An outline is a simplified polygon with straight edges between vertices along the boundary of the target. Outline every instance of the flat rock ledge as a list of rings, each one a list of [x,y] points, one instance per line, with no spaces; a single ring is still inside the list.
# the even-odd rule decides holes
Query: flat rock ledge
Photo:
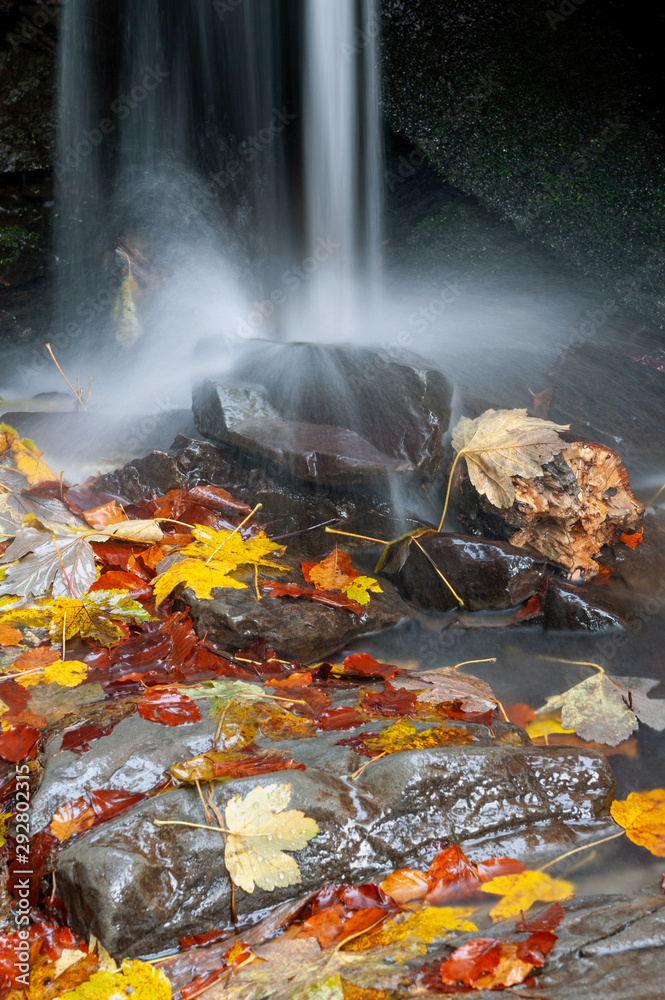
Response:
[[[612,772],[602,754],[572,748],[534,747],[521,729],[497,723],[494,739],[485,727],[458,723],[476,737],[474,744],[395,754],[371,763],[354,782],[348,777],[364,760],[349,748],[336,745],[350,733],[323,733],[315,739],[270,743],[260,736],[258,744],[286,752],[307,767],[305,771],[286,771],[216,784],[215,797],[220,809],[236,792],[245,795],[257,784],[290,783],[293,807],[316,819],[321,832],[296,855],[303,884],[271,892],[235,893],[239,916],[250,915],[331,883],[361,884],[402,866],[426,867],[445,841],[459,843],[473,860],[496,855],[543,860],[616,830],[608,814],[615,786]],[[177,947],[181,937],[229,926],[231,884],[223,862],[223,837],[215,832],[176,826],[154,826],[154,819],[205,823],[202,804],[195,789],[181,788],[156,796],[73,841],[59,856],[56,865],[58,892],[66,903],[72,926],[86,937],[93,932],[115,957],[142,956]],[[46,826],[54,810],[63,802],[80,794],[81,787],[147,790],[164,769],[209,747],[216,720],[171,729],[133,717],[119,723],[111,735],[97,741],[84,756],[58,752],[60,737],[47,748],[44,779],[34,801],[35,821]],[[375,732],[390,724],[388,719],[370,725]]]

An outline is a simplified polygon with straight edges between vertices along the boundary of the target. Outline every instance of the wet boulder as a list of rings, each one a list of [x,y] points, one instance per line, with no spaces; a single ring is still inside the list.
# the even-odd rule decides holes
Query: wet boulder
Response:
[[[444,440],[450,424],[454,389],[447,376],[422,359],[396,360],[377,351],[345,345],[285,344],[254,341],[247,344],[229,372],[201,383],[193,393],[193,411],[198,430],[211,439],[240,448],[266,463],[273,463],[302,480],[347,486],[374,482],[394,476],[430,479],[440,473],[446,453]]]
[[[629,627],[631,619],[628,615],[614,605],[604,596],[586,588],[576,586],[560,579],[550,578],[545,596],[543,608],[544,629],[599,632],[609,629],[625,629]]]
[[[527,843],[531,858],[548,858],[615,830],[608,813],[615,783],[606,759],[599,753],[567,747],[534,747],[523,732],[499,722],[490,730],[480,725],[456,723],[474,737],[473,744],[395,754],[375,761],[352,783],[348,777],[363,761],[350,747],[337,744],[350,733],[322,732],[314,739],[280,741],[278,748],[307,768],[217,783],[213,794],[220,809],[235,793],[245,795],[258,784],[290,783],[292,806],[316,820],[320,833],[296,854],[303,884],[269,892],[257,889],[250,895],[237,889],[236,904],[240,918],[329,884],[363,884],[399,867],[427,868],[445,839],[460,844],[473,860],[491,856],[521,857]],[[115,957],[136,956],[176,947],[181,937],[229,925],[231,884],[223,861],[224,839],[214,831],[169,825],[156,827],[154,820],[206,823],[197,789],[178,788],[149,799],[65,845],[56,862],[58,894],[65,900],[72,926],[86,938],[93,932]],[[59,737],[47,749],[44,778],[34,801],[34,816],[44,825],[55,807],[79,794],[82,786],[146,791],[161,770],[209,747],[216,724],[215,718],[175,729],[131,717],[79,758],[59,750]],[[275,750],[275,745],[259,735],[259,746]],[[371,726],[378,731],[391,723],[382,719]]]
[[[504,542],[460,534],[431,533],[418,540],[426,555],[412,542],[406,561],[394,577],[395,586],[405,599],[422,609],[442,611],[457,607],[458,603],[432,564],[439,568],[463,602],[468,611],[499,610],[515,607],[537,592],[547,572],[547,563],[542,557]]]

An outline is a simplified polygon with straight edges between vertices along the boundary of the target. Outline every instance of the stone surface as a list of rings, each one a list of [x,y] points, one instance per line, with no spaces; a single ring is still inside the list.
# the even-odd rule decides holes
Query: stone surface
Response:
[[[162,495],[172,489],[191,487],[204,483],[224,487],[236,498],[252,505],[263,504],[257,520],[267,527],[271,537],[283,538],[287,545],[294,544],[303,555],[320,557],[330,551],[334,540],[322,530],[308,530],[316,526],[327,523],[354,533],[390,539],[423,524],[413,513],[396,519],[386,498],[365,490],[360,494],[345,492],[294,480],[278,470],[266,470],[236,451],[217,447],[213,444],[178,436],[170,452],[156,451],[98,479],[96,488],[125,497],[132,502],[155,495]],[[383,547],[346,537],[343,541],[344,550],[354,553],[354,562],[372,571]]]
[[[651,514],[646,514],[643,524],[643,541],[633,549],[623,544],[616,544],[607,560],[612,569],[614,578],[624,584],[630,595],[646,595],[661,600],[665,583],[663,567],[665,558],[665,527],[662,520]]]
[[[394,627],[413,616],[413,612],[389,583],[381,581],[383,593],[374,593],[359,615],[345,609],[332,608],[300,598],[262,596],[260,603],[251,584],[244,590],[214,590],[212,600],[200,600],[187,588],[181,595],[189,607],[196,632],[201,637],[206,636],[223,652],[234,653],[260,636],[283,658],[307,663],[319,661],[343,648],[345,644],[361,635]],[[309,588],[299,571],[295,567],[283,580]]]
[[[630,618],[603,596],[591,590],[576,586],[556,578],[549,579],[543,607],[544,627],[548,629],[599,632],[608,629],[627,629],[630,624]]]
[[[279,344],[257,341],[247,344],[230,372],[197,386],[192,402],[197,426],[206,437],[236,446],[303,479],[328,484],[359,484],[395,475],[416,474],[430,479],[440,472],[445,456],[445,437],[450,421],[454,387],[444,374],[419,357],[397,361],[379,352],[347,345]]]
[[[445,839],[462,844],[472,859],[493,855],[553,857],[589,838],[598,839],[614,828],[607,814],[615,783],[606,759],[598,753],[571,748],[533,747],[522,731],[497,722],[494,740],[485,726],[458,723],[478,738],[472,745],[408,752],[377,760],[352,782],[348,776],[363,761],[350,748],[335,745],[350,733],[320,733],[316,739],[270,743],[261,736],[258,745],[284,751],[307,766],[307,771],[288,771],[216,784],[214,798],[221,807],[235,793],[245,794],[257,784],[291,783],[291,805],[317,820],[321,833],[295,856],[302,872],[302,885],[272,892],[235,893],[239,915],[252,913],[326,884],[345,882],[359,884],[400,866],[426,867]],[[73,926],[86,936],[92,931],[115,956],[136,956],[175,946],[181,936],[229,925],[230,884],[222,859],[222,836],[205,830],[153,825],[155,818],[205,823],[201,802],[195,789],[175,789],[139,804],[130,811],[82,835],[63,849],[56,863],[58,892],[65,901]],[[58,804],[80,794],[82,785],[145,790],[163,769],[201,750],[214,731],[215,719],[172,729],[131,717],[79,758],[68,752],[58,754],[59,739],[48,746],[43,783],[34,800],[34,816],[44,824]],[[383,719],[369,725],[376,732],[390,723]]]
[[[547,563],[537,555],[503,542],[467,535],[438,533],[419,538],[419,543],[463,600],[465,608],[470,611],[506,609],[517,606],[537,592],[547,572]],[[443,611],[459,605],[424,554],[412,543],[406,563],[395,577],[395,585],[403,597],[420,608]]]

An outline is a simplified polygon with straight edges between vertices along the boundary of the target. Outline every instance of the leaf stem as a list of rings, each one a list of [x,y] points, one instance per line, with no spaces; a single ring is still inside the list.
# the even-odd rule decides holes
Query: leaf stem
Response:
[[[253,516],[262,506],[260,502],[254,508],[233,530],[220,544],[206,560],[205,565],[209,565],[211,561],[220,549],[229,541],[231,537],[239,531]]]
[[[556,858],[537,869],[536,871],[541,872],[576,853],[587,850],[603,843],[610,841],[626,834],[623,829],[618,832],[596,841],[581,846],[571,850]]]
[[[324,532],[359,539],[374,543],[385,545],[392,544],[385,540],[379,539],[369,536],[360,535],[326,527]]]
[[[454,473],[458,462],[461,457],[466,454],[465,450],[463,449],[458,452],[455,458],[450,472],[449,477],[444,507],[440,522],[437,531],[441,532],[445,519],[448,508]]]
[[[543,655],[537,655],[536,659],[573,665],[587,666],[595,669],[604,675],[605,671],[603,667],[593,662],[587,661],[578,661]]]
[[[462,608],[465,606],[463,601],[426,551],[414,535],[413,541],[421,551],[439,576],[451,592]]]
[[[365,762],[360,768],[349,776],[351,780],[355,780],[365,768],[375,761],[387,756],[391,751],[387,750]]]
[[[478,663],[489,662],[493,663],[497,662],[497,657],[489,658],[462,661],[453,666],[447,669],[455,670],[462,666],[472,664]]]

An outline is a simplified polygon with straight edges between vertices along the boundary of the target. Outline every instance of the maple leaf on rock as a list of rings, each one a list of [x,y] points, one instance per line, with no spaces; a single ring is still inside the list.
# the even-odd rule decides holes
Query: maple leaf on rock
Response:
[[[183,762],[171,766],[168,772],[176,783],[186,785],[217,780],[228,780],[289,769],[306,770],[305,765],[280,752],[251,752],[252,747],[247,747],[241,750],[212,750]]]
[[[302,882],[297,862],[283,851],[301,851],[319,831],[317,823],[299,810],[284,811],[291,798],[291,784],[273,784],[266,787],[256,786],[243,799],[239,793],[228,801],[225,808],[225,824],[227,831],[224,858],[232,882],[249,893],[253,892],[255,885],[268,891]]]
[[[571,898],[576,891],[572,882],[551,877],[544,872],[527,870],[518,873],[499,876],[485,883],[480,887],[483,892],[504,896],[490,911],[491,918],[495,921],[516,917],[525,912],[536,902],[555,902]]]
[[[487,497],[493,505],[502,508],[513,506],[515,490],[511,477],[536,478],[543,474],[542,466],[567,447],[557,432],[569,429],[567,425],[557,425],[551,421],[529,416],[526,409],[497,410],[489,409],[476,419],[461,418],[452,433],[452,444],[458,459],[464,455],[470,480],[478,493]]]
[[[312,583],[319,591],[337,591],[344,594],[350,599],[361,605],[366,605],[370,599],[370,592],[382,592],[378,582],[372,578],[360,575],[352,566],[350,556],[335,546],[332,552],[318,563],[301,562],[301,568],[306,581]]]
[[[172,990],[168,979],[159,968],[149,963],[136,960],[124,960],[118,972],[101,971],[95,972],[88,981],[78,986],[74,990],[61,994],[58,1000],[171,1000]]]
[[[9,536],[14,536],[23,524],[23,519],[28,515],[33,515],[46,529],[58,531],[65,525],[75,528],[85,528],[85,522],[70,510],[68,506],[59,499],[28,495],[23,492],[8,491],[0,494],[0,533]]]
[[[197,526],[192,529],[195,541],[181,549],[182,559],[161,572],[156,578],[153,585],[157,606],[180,584],[191,587],[198,598],[211,599],[213,589],[244,589],[248,585],[228,575],[242,566],[261,566],[283,571],[287,568],[266,559],[272,553],[283,554],[286,548],[273,541],[261,531],[246,540],[239,531],[219,531],[203,526]]]
[[[400,685],[407,690],[419,691],[416,701],[434,705],[460,702],[460,710],[469,713],[483,713],[496,708],[496,699],[489,685],[484,681],[472,675],[459,672],[453,667],[442,667],[431,670],[418,672],[410,676],[400,678]]]
[[[648,692],[659,683],[656,679],[611,675],[599,669],[597,673],[559,695],[550,697],[537,714],[546,713],[555,709],[561,709],[561,725],[564,730],[573,730],[583,739],[602,744],[617,745],[627,738],[638,726],[637,719],[659,731],[665,729],[665,701],[648,698]]]
[[[650,791],[630,793],[625,801],[615,800],[611,807],[611,814],[616,823],[623,827],[629,839],[640,846],[644,847],[657,857],[665,857],[665,789],[655,789]]]
[[[362,733],[355,737],[338,741],[338,745],[351,746],[357,753],[371,758],[413,750],[418,750],[453,745],[466,745],[475,739],[466,730],[451,726],[439,726],[418,732],[415,724],[409,720],[401,719],[379,733]]]

